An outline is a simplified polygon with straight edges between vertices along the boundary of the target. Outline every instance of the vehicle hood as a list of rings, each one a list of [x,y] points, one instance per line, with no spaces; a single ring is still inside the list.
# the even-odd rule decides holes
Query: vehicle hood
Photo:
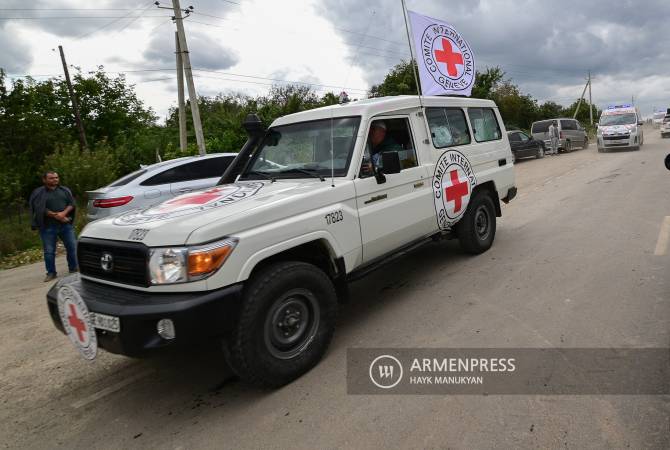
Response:
[[[197,229],[213,222],[230,224],[228,233],[238,232],[241,225],[234,223],[237,218],[259,215],[257,220],[244,220],[245,223],[261,222],[268,209],[277,204],[284,210],[287,204],[293,205],[323,189],[330,188],[330,183],[325,182],[300,179],[301,180],[255,181],[244,181],[196,191],[176,197],[148,208],[131,210],[119,215],[92,222],[84,229],[81,235],[85,237],[127,241],[140,241],[149,246],[183,245],[188,242],[189,236]]]

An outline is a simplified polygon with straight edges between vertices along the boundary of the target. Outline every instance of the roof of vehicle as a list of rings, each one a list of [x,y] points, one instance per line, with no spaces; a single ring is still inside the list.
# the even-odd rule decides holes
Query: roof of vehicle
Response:
[[[389,114],[402,110],[420,107],[419,97],[415,95],[402,95],[364,99],[347,103],[323,107],[284,116],[276,119],[271,126],[276,126],[299,122],[323,119],[334,117],[362,116],[371,117],[376,115]],[[429,96],[422,96],[421,100],[424,106],[431,107],[442,107],[446,106],[457,107],[497,107],[495,103],[490,100],[461,97]]]
[[[568,120],[574,120],[576,121],[577,119],[566,117],[561,117],[557,118],[544,119],[537,121],[533,122],[533,124],[543,122],[551,121]]]

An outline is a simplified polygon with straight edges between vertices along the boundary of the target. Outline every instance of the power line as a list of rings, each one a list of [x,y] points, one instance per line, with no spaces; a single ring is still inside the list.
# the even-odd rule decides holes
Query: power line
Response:
[[[130,17],[135,10],[104,25],[90,32],[85,33],[75,38],[74,40],[77,41],[84,38],[84,37],[88,37],[118,22],[124,18]],[[151,2],[149,5],[143,8],[140,12],[141,17],[145,11],[153,5]]]
[[[121,19],[130,17],[130,14],[126,15],[120,16],[59,16],[37,17],[0,17],[0,20],[53,20],[76,19]],[[167,18],[172,16],[160,15],[154,15],[150,16],[143,16],[149,18]]]

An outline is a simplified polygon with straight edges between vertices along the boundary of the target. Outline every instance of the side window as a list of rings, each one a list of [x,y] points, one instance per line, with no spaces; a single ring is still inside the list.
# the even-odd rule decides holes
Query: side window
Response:
[[[469,144],[471,140],[467,124],[463,110],[459,108],[427,108],[426,113],[429,127],[434,147],[438,149],[453,146]]]
[[[185,165],[184,167],[186,172],[185,177],[179,181],[188,181],[202,179],[222,177],[223,173],[232,160],[232,157],[216,157],[196,161]]]
[[[359,174],[359,178],[364,178],[374,175],[373,167],[383,168],[382,153],[393,152],[398,153],[402,170],[405,169],[418,166],[418,162],[408,118],[394,118],[390,119],[376,120],[371,122],[361,167]]]
[[[163,171],[151,177],[140,183],[143,186],[154,186],[168,184],[177,182],[182,181],[186,177],[185,164],[180,166],[174,167]]]
[[[519,136],[521,141],[524,142],[528,141],[529,139],[529,137],[524,133],[520,132],[516,134],[520,135]]]
[[[510,142],[520,142],[521,140],[520,135],[518,132],[514,132],[509,134],[509,138]]]
[[[468,108],[468,114],[476,142],[485,142],[494,140],[498,140],[502,137],[499,125],[493,109],[489,108]]]

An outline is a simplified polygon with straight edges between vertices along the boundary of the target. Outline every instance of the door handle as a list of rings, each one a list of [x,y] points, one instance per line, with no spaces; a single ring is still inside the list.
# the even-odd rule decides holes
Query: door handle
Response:
[[[413,187],[415,188],[419,188],[424,186],[424,182],[422,181],[420,182],[414,183]]]
[[[192,191],[192,189],[188,188],[182,188],[177,191],[177,192],[181,194],[188,193]]]
[[[374,196],[364,202],[366,204],[367,204],[385,199],[387,198],[387,194],[381,194],[383,195]]]

